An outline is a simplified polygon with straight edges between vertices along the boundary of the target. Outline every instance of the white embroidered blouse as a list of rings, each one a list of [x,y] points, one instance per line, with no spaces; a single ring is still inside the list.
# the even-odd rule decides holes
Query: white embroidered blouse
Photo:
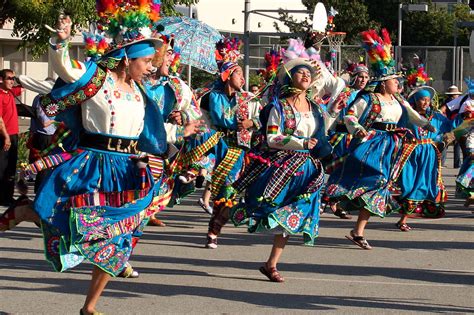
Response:
[[[284,135],[280,125],[281,123],[281,118],[280,114],[276,108],[272,108],[270,112],[267,124],[267,143],[270,148],[282,150],[301,150],[305,149],[304,144],[305,140],[308,140],[320,126],[314,117],[313,112],[299,112],[293,108],[295,115],[296,127],[293,135]],[[326,132],[335,119],[323,112],[323,117],[325,124],[325,132]]]
[[[97,133],[117,136],[134,138],[138,137],[143,129],[143,124],[145,112],[145,103],[143,97],[136,84],[132,82],[134,89],[133,93],[122,91],[117,88],[113,78],[108,71],[105,82],[96,95],[81,104],[82,123],[85,130],[92,133]],[[67,45],[56,49],[50,48],[50,53],[52,65],[54,70],[62,80],[68,83],[72,83],[80,79],[82,75],[86,72],[86,66],[81,62],[75,62],[75,67],[71,61]],[[54,38],[50,41],[54,46]]]
[[[374,122],[393,123],[398,123],[402,115],[403,111],[401,106],[404,106],[407,111],[409,121],[418,126],[422,127],[426,126],[429,122],[428,120],[421,116],[405,101],[403,105],[400,105],[396,98],[388,102],[380,100],[381,109],[380,113]],[[351,108],[352,113],[344,116],[344,121],[350,134],[354,134],[358,130],[365,128],[359,124],[359,119],[366,109],[368,105],[366,101],[362,98],[359,98]]]

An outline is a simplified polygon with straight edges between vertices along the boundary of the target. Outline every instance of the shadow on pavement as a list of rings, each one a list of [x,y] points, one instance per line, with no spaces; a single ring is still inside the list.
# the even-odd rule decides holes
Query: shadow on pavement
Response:
[[[364,296],[336,296],[306,295],[285,293],[246,291],[219,288],[175,285],[142,283],[134,280],[111,281],[103,295],[117,299],[121,299],[136,296],[147,296],[151,295],[164,297],[179,296],[190,296],[194,298],[199,297],[240,302],[252,305],[275,309],[300,310],[336,310],[341,306],[363,308],[382,311],[387,309],[401,311],[432,312],[472,312],[471,308],[455,307],[448,305],[427,303],[415,298],[401,301],[389,298],[376,298]],[[50,287],[34,288],[28,289],[11,286],[1,288],[5,290],[38,291],[45,291],[70,294],[85,294],[88,284],[88,280],[80,280],[48,278],[37,279],[40,284],[50,285]],[[1,280],[16,282],[30,281],[29,279],[9,276],[0,276]],[[284,286],[284,284],[277,284],[268,282],[268,286]]]

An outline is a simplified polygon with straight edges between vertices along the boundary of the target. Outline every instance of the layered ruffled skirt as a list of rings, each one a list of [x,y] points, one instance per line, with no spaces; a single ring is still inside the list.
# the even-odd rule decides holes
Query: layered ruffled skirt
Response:
[[[87,149],[78,149],[71,158],[56,167],[44,181],[34,203],[34,208],[40,217],[44,237],[46,258],[51,262],[57,271],[63,271],[77,265],[85,259],[109,274],[116,275],[122,271],[132,252],[134,246],[154,209],[151,207],[153,198],[159,194],[159,184],[148,167],[136,162],[133,155]],[[161,167],[155,164],[155,169]]]
[[[399,205],[394,199],[391,193],[392,178],[395,172],[401,169],[400,160],[404,138],[408,131],[404,129],[397,129],[396,131],[390,132],[374,130],[370,131],[368,136],[355,148],[350,153],[344,161],[342,165],[334,171],[328,179],[326,193],[330,201],[341,202],[341,206],[345,209],[365,209],[373,214],[383,217],[392,211],[398,209]]]
[[[421,139],[411,144],[405,145],[401,160],[402,170],[396,181],[396,190],[400,193],[396,198],[401,207],[401,213],[415,216],[431,218],[438,218],[444,216],[444,206],[447,196],[441,174],[441,163],[440,154],[436,147],[434,142],[430,139]]]
[[[236,226],[247,224],[249,232],[270,232],[280,234],[303,234],[305,245],[313,245],[319,231],[319,214],[320,192],[324,179],[324,173],[321,163],[310,155],[309,151],[279,151],[275,152],[257,152],[249,154],[251,161],[240,178],[233,186],[236,194],[245,190],[245,198],[231,208],[230,217]]]

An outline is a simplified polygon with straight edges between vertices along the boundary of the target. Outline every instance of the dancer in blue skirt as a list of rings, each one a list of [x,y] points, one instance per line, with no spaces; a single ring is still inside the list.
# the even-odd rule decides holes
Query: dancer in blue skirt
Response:
[[[399,206],[391,194],[392,177],[402,152],[404,142],[413,138],[412,133],[404,127],[410,122],[427,130],[434,131],[428,120],[420,116],[398,93],[398,75],[395,70],[395,62],[391,55],[391,44],[388,32],[384,29],[382,33],[382,38],[373,30],[363,32],[362,35],[372,68],[375,74],[373,81],[376,85],[375,92],[362,95],[355,101],[344,118],[348,131],[355,137],[359,144],[348,156],[342,165],[333,172],[328,180],[326,192],[330,201],[341,202],[342,208],[360,210],[356,226],[347,237],[357,245],[365,249],[372,249],[364,236],[365,227],[371,215],[376,215],[383,217]]]
[[[334,120],[338,113],[332,109],[337,107],[337,103],[329,105],[329,112],[323,112],[318,104],[314,103],[308,96],[308,92],[321,75],[322,64],[302,58],[295,58],[284,63],[279,70],[277,86],[273,100],[265,108],[261,115],[262,125],[262,132],[265,136],[262,145],[248,153],[250,163],[238,181],[233,184],[232,190],[235,195],[245,190],[245,197],[238,203],[233,205],[230,211],[230,217],[235,225],[248,225],[248,231],[275,234],[271,253],[267,261],[259,270],[273,282],[283,282],[284,279],[277,270],[277,264],[290,235],[302,234],[305,245],[313,245],[319,231],[319,216],[320,192],[324,179],[324,171],[319,158],[328,155],[332,149],[327,140],[326,134],[327,128]]]
[[[36,196],[33,207],[18,207],[2,216],[0,223],[3,230],[14,226],[23,220],[40,220],[44,239],[46,257],[57,271],[63,271],[76,266],[85,259],[93,264],[92,280],[81,314],[96,314],[96,305],[111,276],[117,276],[125,270],[133,248],[149,217],[153,213],[152,200],[158,193],[155,189],[160,178],[147,165],[144,153],[153,155],[163,163],[162,155],[167,151],[167,137],[161,112],[158,107],[146,94],[140,84],[144,76],[151,71],[155,47],[162,42],[152,37],[155,23],[159,15],[159,1],[143,1],[139,3],[123,1],[98,1],[97,6],[100,21],[99,30],[107,30],[106,34],[92,34],[86,36],[86,48],[93,59],[85,62],[70,59],[68,51],[72,22],[68,16],[63,16],[58,26],[57,36],[51,39],[50,55],[54,69],[59,77],[51,93],[42,98],[41,104],[46,114],[58,121],[63,121],[70,130],[70,136],[76,140],[69,143],[60,142],[64,152],[47,156],[29,166],[30,171],[37,171],[52,166],[56,166],[44,180]],[[191,135],[199,129],[199,122],[189,124],[180,129],[179,135],[169,135],[173,138]]]
[[[444,216],[444,204],[447,198],[441,172],[441,152],[453,139],[452,133],[448,133],[452,130],[452,122],[433,108],[432,101],[435,95],[435,90],[428,86],[421,86],[412,91],[408,97],[408,101],[419,114],[427,119],[436,130],[432,132],[411,124],[407,126],[413,133],[415,137],[411,142],[407,143],[401,158],[399,170],[394,176],[395,183],[394,188],[399,194],[396,198],[401,207],[402,218],[395,224],[399,229],[406,232],[412,229],[407,223],[408,216],[416,216],[432,218],[438,218]]]

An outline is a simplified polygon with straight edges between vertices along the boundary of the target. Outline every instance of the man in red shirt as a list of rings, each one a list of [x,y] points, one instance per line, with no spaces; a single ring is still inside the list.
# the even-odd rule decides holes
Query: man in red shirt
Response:
[[[21,95],[21,87],[14,87],[15,81],[15,74],[13,70],[8,69],[0,70],[0,188],[0,205],[7,206],[11,205],[13,202],[14,184],[18,154],[18,136],[19,130],[18,121],[18,117],[15,100],[15,96]]]

